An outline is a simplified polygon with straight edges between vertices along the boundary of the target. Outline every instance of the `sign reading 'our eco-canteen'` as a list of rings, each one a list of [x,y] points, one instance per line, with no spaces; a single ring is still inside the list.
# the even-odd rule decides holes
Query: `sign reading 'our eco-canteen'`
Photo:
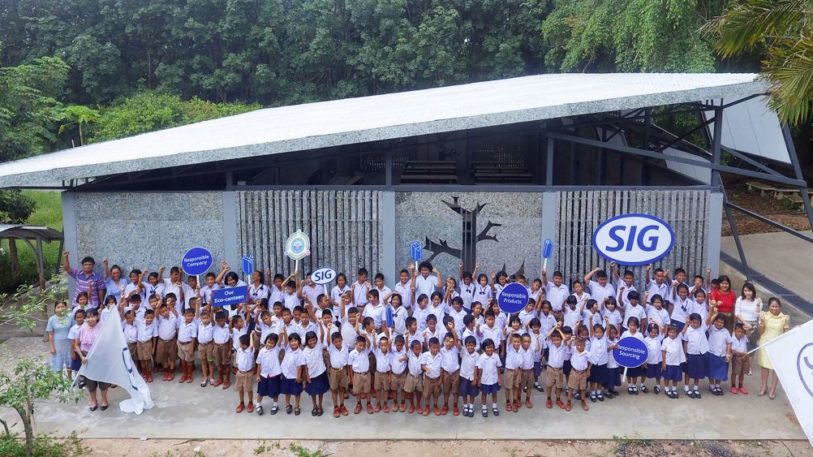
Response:
[[[248,296],[248,286],[238,286],[236,287],[216,289],[212,291],[212,297],[211,302],[213,306],[218,307],[247,303],[249,301]]]
[[[593,246],[604,257],[621,265],[637,266],[650,264],[666,256],[672,249],[674,242],[674,233],[670,225],[661,219],[647,214],[633,213],[616,216],[603,222],[593,233]]]

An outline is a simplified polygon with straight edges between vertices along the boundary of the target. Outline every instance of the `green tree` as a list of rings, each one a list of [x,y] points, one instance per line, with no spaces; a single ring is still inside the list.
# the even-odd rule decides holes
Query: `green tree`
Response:
[[[99,111],[82,105],[71,105],[64,108],[60,114],[60,118],[63,122],[59,128],[59,134],[62,134],[75,126],[78,130],[79,140],[79,145],[84,145],[84,140],[83,127],[98,121],[99,117]]]
[[[813,19],[813,0],[742,0],[734,3],[721,15],[708,24],[706,29],[715,39],[715,49],[722,57],[729,58],[756,50],[764,56],[762,63],[762,73],[771,84],[771,103],[782,121],[798,125],[810,120],[813,107]]]

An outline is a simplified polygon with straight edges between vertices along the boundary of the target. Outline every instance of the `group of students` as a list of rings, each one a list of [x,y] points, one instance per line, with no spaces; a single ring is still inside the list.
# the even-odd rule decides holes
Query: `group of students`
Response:
[[[124,281],[119,267],[104,266],[104,288],[98,287],[93,258],[83,258],[83,270],[71,270],[66,257],[66,268],[76,280],[77,292],[70,312],[66,304],[58,304],[49,324],[54,368],[78,370],[84,360],[79,333],[88,320],[121,319],[129,350],[146,382],[152,382],[155,371],[163,371],[163,381],[173,381],[178,364],[181,383],[192,383],[197,360],[201,368],[200,386],[230,388],[232,375],[239,400],[235,411],[264,414],[263,399],[270,398],[270,414],[278,414],[282,395],[285,413],[300,415],[302,392],[312,397],[312,416],[323,415],[323,396],[330,391],[334,418],[350,414],[345,401],[355,395],[354,413],[398,412],[474,416],[478,397],[483,418],[491,414],[500,415],[498,392],[504,390],[505,412],[533,407],[532,391],[547,392],[545,406],[571,410],[575,399],[586,412],[593,403],[617,396],[623,370],[612,355],[620,340],[629,336],[643,341],[649,350],[645,365],[627,370],[627,391],[631,396],[651,391],[678,399],[680,381],[687,397],[701,399],[700,380],[707,378],[711,394],[721,395],[731,369],[730,393],[748,395],[742,377],[750,373],[749,338],[764,327],[762,305],[752,285],[746,283],[739,298],[732,293],[729,277],[695,276],[689,284],[685,271],[677,269],[672,277],[665,270],[646,267],[642,293],[637,290],[634,274],[611,263],[610,275],[598,268],[567,286],[560,271],[529,282],[520,274],[465,272],[461,263],[458,278],[446,277],[427,261],[400,271],[398,283],[391,290],[379,272],[370,283],[367,270],[360,267],[352,284],[342,272],[329,292],[310,278],[256,271],[250,276],[249,303],[222,307],[211,306],[212,290],[247,285],[223,262],[218,273],[207,273],[201,286],[193,275],[184,282],[177,266],[164,278],[163,267],[156,273],[133,269]],[[497,299],[510,280],[526,286],[530,297],[525,308],[510,316],[500,309]],[[66,321],[69,328],[61,342]]]

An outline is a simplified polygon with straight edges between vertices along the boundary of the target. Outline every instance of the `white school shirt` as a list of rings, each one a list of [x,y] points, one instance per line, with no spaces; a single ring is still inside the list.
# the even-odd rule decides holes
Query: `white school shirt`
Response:
[[[571,328],[575,333],[577,329],[578,322],[583,319],[583,315],[576,310],[571,310],[569,306],[565,306],[564,309],[563,323],[563,327],[567,326]]]
[[[665,308],[657,309],[651,305],[646,305],[647,313],[647,326],[650,323],[655,323],[661,326],[668,325],[671,321],[668,310]]]
[[[600,366],[607,364],[609,360],[608,351],[608,342],[606,332],[602,338],[591,337],[590,342],[590,362],[594,365]]]
[[[572,354],[571,359],[571,365],[574,370],[581,371],[586,370],[588,367],[590,352],[586,349],[582,352],[577,352],[574,345]]]
[[[337,285],[332,288],[330,294],[331,300],[335,305],[336,307],[340,307],[341,301],[342,296],[347,292],[352,289],[346,284],[342,289]],[[352,305],[348,303],[346,306],[348,307]]]
[[[491,339],[495,346],[495,350],[499,349],[502,338],[502,329],[495,323],[494,327],[488,327],[488,325],[482,325],[480,328],[481,341],[485,341],[487,339]]]
[[[657,337],[653,338],[651,336],[647,336],[644,340],[645,346],[647,347],[648,355],[645,363],[652,365],[662,363],[661,345],[662,338],[659,334]]]
[[[267,337],[272,333],[279,334],[281,329],[272,319],[271,325],[267,325],[261,320],[256,323],[255,327],[255,331],[258,330],[260,331],[259,344],[264,345]]]
[[[369,360],[367,354],[363,352],[361,353],[355,349],[350,352],[348,359],[348,365],[351,365],[353,372],[362,374],[370,372],[370,367]]]
[[[701,327],[705,330],[707,327],[706,321],[708,316],[709,311],[708,306],[708,302],[704,301],[703,303],[699,303],[693,299],[692,304],[692,312],[700,315],[702,324]]]
[[[318,284],[308,285],[307,284],[302,286],[301,290],[303,295],[307,297],[310,303],[316,306],[318,302],[318,296],[326,293],[324,287]]]
[[[249,295],[252,302],[259,299],[267,299],[270,295],[270,289],[266,285],[262,283],[258,285],[251,284],[248,289]]]
[[[464,345],[465,345],[465,341],[468,336],[470,336],[474,337],[475,341],[475,348],[479,348],[481,343],[480,337],[478,335],[476,329],[474,329],[464,328],[462,335],[460,338]]]
[[[434,337],[438,339],[438,341],[442,346],[443,339],[445,336],[445,329],[442,328],[440,324],[437,324],[433,333],[429,328],[425,329],[422,333],[423,338],[422,342],[427,346],[429,345],[429,340]]]
[[[522,361],[522,356],[521,354],[522,348],[516,349],[510,344],[506,346],[505,357],[505,369],[519,369],[521,365]]]
[[[374,289],[378,292],[379,296],[379,302],[385,305],[385,306],[389,304],[389,300],[392,294],[392,290],[387,286],[385,285],[381,288],[375,287]]]
[[[498,368],[502,366],[502,364],[496,352],[490,356],[484,353],[479,356],[476,366],[480,373],[479,383],[483,385],[493,385],[498,383]]]
[[[403,306],[401,306],[396,309],[391,306],[393,305],[388,305],[392,311],[393,323],[393,330],[395,335],[404,335],[407,331],[405,322],[408,316],[408,310]]]
[[[687,354],[693,355],[704,354],[709,351],[709,344],[705,333],[702,328],[695,329],[689,326],[682,338],[682,340],[687,342],[686,350]]]
[[[597,281],[591,280],[588,283],[588,287],[591,295],[599,304],[600,308],[604,309],[603,308],[605,300],[609,297],[615,297],[617,292],[609,280],[608,280],[603,288]]]
[[[418,297],[424,293],[431,301],[431,296],[436,290],[437,280],[437,276],[430,274],[426,277],[420,274],[419,273],[415,279],[415,287],[416,285],[415,293],[416,303]]]
[[[631,291],[637,291],[634,285],[627,286],[624,282],[623,279],[619,279],[619,280],[616,286],[616,290],[620,291],[622,286],[624,289],[621,302],[618,306],[629,306],[630,304],[628,296]]]
[[[247,334],[248,329],[246,324],[241,329],[233,328],[232,331],[232,339],[233,347],[236,351],[240,349],[240,342],[239,340],[241,336]]]
[[[540,333],[542,336],[547,335],[552,328],[556,326],[556,321],[555,316],[551,313],[545,315],[544,313],[540,313],[538,318],[539,318],[541,324]]]
[[[405,283],[398,282],[394,287],[395,292],[401,296],[402,307],[407,309],[411,308],[414,302],[414,298],[412,297],[411,284],[411,280],[409,280]]]
[[[142,305],[146,305],[150,309],[149,302],[149,297],[155,294],[158,294],[160,299],[160,295],[157,290],[157,286],[154,286],[147,281],[142,281]]]
[[[459,295],[463,301],[463,308],[470,310],[472,302],[474,301],[476,285],[473,282],[468,285],[465,284],[461,277],[459,284],[460,291]]]
[[[667,337],[661,342],[661,353],[666,352],[666,362],[667,366],[678,366],[684,362],[685,362],[685,356],[681,340],[677,337],[674,339]]]
[[[193,318],[193,321],[189,323],[183,322],[179,322],[178,333],[178,341],[181,343],[187,343],[192,341],[192,339],[197,337],[197,323]]]
[[[453,345],[451,349],[447,349],[445,346],[440,348],[440,353],[442,357],[441,363],[441,367],[445,372],[450,374],[455,372],[459,370],[460,366],[459,359],[459,352],[458,348]]]
[[[281,289],[272,284],[269,287],[269,308],[272,308],[274,303],[279,302],[284,304],[285,296],[285,292]]]
[[[280,350],[279,346],[275,346],[270,350],[264,346],[260,350],[257,357],[257,364],[259,367],[261,377],[266,378],[273,377],[281,374],[281,367],[279,357]]]
[[[499,300],[499,297],[504,289],[509,283],[507,281],[504,285],[497,282],[493,284],[494,294],[494,296],[493,294],[495,300]]]
[[[386,323],[386,306],[380,302],[378,305],[373,305],[372,303],[368,303],[364,306],[362,314],[363,317],[372,317],[374,322],[373,325],[376,330],[382,327],[382,322]]]
[[[647,298],[647,302],[650,303],[653,296],[657,294],[661,296],[664,301],[672,301],[671,292],[671,285],[665,281],[661,284],[657,284],[656,280],[651,280],[647,286],[648,297]]]
[[[532,331],[528,333],[531,338],[531,342],[530,351],[533,355],[534,362],[540,362],[541,360],[542,354],[546,346],[546,344],[544,336],[541,332],[537,334]]]
[[[414,377],[419,377],[422,373],[422,353],[420,356],[415,354],[411,349],[408,354],[408,362],[407,360],[408,369],[408,373]]]
[[[349,352],[347,348],[343,343],[341,349],[337,349],[333,344],[328,345],[329,361],[332,368],[337,369],[343,369],[347,366],[349,357]]]
[[[326,371],[323,354],[322,345],[317,341],[315,348],[306,347],[303,351],[308,369],[308,376],[312,379],[316,378]]]
[[[623,319],[620,312],[617,308],[610,312],[609,310],[605,309],[602,310],[602,317],[608,317],[610,325],[614,326],[617,330],[621,331],[620,330]]]
[[[724,326],[722,329],[718,329],[714,326],[708,327],[708,340],[709,352],[719,357],[724,357],[727,353],[726,346],[732,343],[733,339],[729,331]]]
[[[528,370],[533,368],[534,364],[534,358],[532,349],[529,346],[528,350],[522,348],[519,352],[521,357],[521,361],[520,368],[524,370]]]
[[[376,373],[388,373],[391,371],[392,357],[392,353],[389,351],[385,353],[378,347],[374,348],[373,352],[376,362]]]
[[[429,368],[429,370],[425,373],[426,377],[432,379],[436,379],[440,377],[441,373],[441,368],[442,356],[439,351],[437,355],[432,355],[430,351],[427,351],[422,354],[420,361],[421,365]]]
[[[190,286],[186,283],[182,283],[182,288],[184,297],[183,304],[183,309],[191,307],[191,300],[197,297],[196,291]],[[181,311],[178,312],[181,313]]]
[[[497,315],[495,315],[495,327],[499,327],[501,329],[505,329],[508,325],[508,317],[505,313],[501,313]],[[505,339],[505,333],[503,332],[502,331],[501,335],[503,342]]]
[[[412,317],[416,319],[418,327],[418,331],[421,332],[427,327],[426,322],[426,318],[429,314],[429,306],[422,308],[417,304],[412,311]]]
[[[390,363],[391,365],[391,372],[395,375],[400,375],[405,372],[407,368],[408,362],[407,354],[405,349],[397,350],[393,349],[390,351],[391,355]]]
[[[529,312],[524,308],[519,312],[518,316],[520,320],[522,328],[527,328],[529,324],[532,319],[537,317],[536,309]]]
[[[137,338],[138,342],[147,342],[153,338],[158,336],[158,325],[155,319],[151,324],[147,325],[145,320],[139,319],[138,318],[134,321],[137,328]]]
[[[295,350],[286,350],[280,366],[282,375],[287,379],[292,380],[296,379],[299,366],[307,365],[307,361],[301,349]]]
[[[571,294],[576,298],[577,302],[577,309],[585,309],[586,311],[586,302],[592,298],[590,294],[586,292],[584,292],[580,295],[576,294]]]
[[[453,307],[450,306],[448,309],[448,315],[453,318],[455,325],[455,329],[457,333],[458,338],[462,335],[462,331],[465,327],[463,322],[464,318],[468,313],[465,309],[461,307],[460,311],[455,311]]]
[[[367,302],[367,292],[373,288],[368,281],[360,285],[357,281],[351,285],[352,292],[351,297],[353,300],[353,305],[359,308],[363,307]]]
[[[231,335],[229,328],[225,325],[222,327],[218,325],[214,325],[213,332],[213,341],[217,344],[224,344],[228,342]]]
[[[175,308],[181,315],[183,308],[181,297],[183,283],[173,284],[170,278],[162,278],[159,282],[156,287],[156,292],[159,293],[162,298],[167,296],[169,293],[173,293],[176,298]]]
[[[282,302],[284,307],[288,309],[289,311],[293,312],[294,308],[300,305],[300,301],[295,292],[290,294],[286,291],[283,295],[283,300]]]
[[[165,341],[169,341],[175,338],[177,333],[177,330],[179,326],[179,321],[175,315],[170,312],[167,318],[161,317],[162,316],[157,317],[158,323],[158,337]]]
[[[356,344],[356,340],[359,335],[354,326],[350,324],[348,319],[346,317],[342,319],[341,329],[340,331],[342,335],[344,345],[348,351],[352,351]]]
[[[671,314],[670,319],[685,324],[688,319],[689,314],[693,311],[693,300],[688,297],[685,300],[676,295],[673,301],[673,309]]]
[[[478,360],[480,355],[476,350],[470,353],[466,350],[461,353],[460,371],[459,373],[460,377],[468,380],[473,382],[474,376],[474,371],[477,365]]]
[[[638,318],[639,322],[639,327],[642,323],[642,320],[646,318],[646,310],[640,303],[635,306],[629,305],[625,305],[624,322],[624,327],[627,328],[629,327],[628,323],[630,318],[634,316]]]
[[[80,327],[77,323],[71,326],[71,327],[68,334],[68,339],[72,341],[77,339],[78,338],[78,334]]]
[[[475,286],[474,295],[472,299],[472,303],[477,302],[481,303],[484,307],[488,306],[493,296],[491,288],[487,285],[483,286],[478,283]]]
[[[747,335],[743,335],[740,339],[735,336],[732,336],[732,342],[731,340],[732,348],[732,352],[748,353],[748,346],[749,340]]]
[[[617,344],[619,340],[617,339],[611,339],[607,338],[608,356],[607,368],[610,369],[618,368],[619,366],[613,355],[613,351],[609,350],[609,347]]]
[[[435,316],[437,320],[438,325],[442,327],[442,322],[444,315],[445,317],[447,307],[446,303],[442,301],[436,306],[430,301],[427,307],[427,318],[430,314]]]
[[[211,303],[211,300],[213,291],[218,289],[221,287],[216,283],[211,286],[205,285],[200,288],[200,293],[203,304],[207,304]]]
[[[199,319],[196,324],[197,326],[196,333],[199,344],[205,344],[209,343],[213,341],[214,326],[211,322],[207,325],[204,325]]]
[[[136,343],[137,341],[138,330],[136,326],[132,324],[127,323],[126,321],[122,321],[123,329],[123,333],[125,337],[127,343]]]
[[[254,361],[253,350],[249,345],[245,349],[237,348],[235,355],[236,366],[239,371],[244,372],[251,371],[254,367]]]
[[[143,306],[143,304],[139,304],[138,309],[134,311],[136,319],[137,318],[143,318],[146,312],[147,308],[147,307]],[[133,310],[133,309],[132,305],[127,304],[124,309],[125,315],[128,311]]]
[[[547,299],[551,304],[553,311],[557,312],[562,311],[565,301],[570,294],[568,287],[564,284],[562,284],[557,287],[552,281],[548,281],[546,288],[546,295]]]

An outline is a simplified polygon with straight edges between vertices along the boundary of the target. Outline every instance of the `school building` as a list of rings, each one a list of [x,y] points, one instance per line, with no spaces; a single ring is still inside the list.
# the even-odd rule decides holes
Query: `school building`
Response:
[[[726,202],[720,174],[732,173],[748,177],[757,184],[796,191],[803,207],[811,217],[809,199],[789,133],[766,104],[767,84],[752,74],[548,74],[268,109],[66,150],[0,165],[0,188],[55,188],[63,190],[64,238],[74,264],[84,255],[110,259],[126,269],[178,265],[184,252],[195,245],[209,248],[216,259],[226,259],[238,272],[240,256],[252,255],[257,267],[289,272],[294,264],[284,255],[284,240],[298,228],[310,235],[312,255],[304,260],[303,271],[326,267],[352,274],[361,266],[386,275],[389,283],[410,261],[408,245],[413,239],[423,243],[423,258],[430,260],[445,274],[457,274],[459,263],[486,273],[499,270],[538,277],[544,240],[551,239],[555,247],[548,270],[559,269],[570,279],[607,263],[592,249],[591,233],[605,218],[632,212],[652,214],[670,223],[675,233],[674,249],[660,263],[671,269],[682,265],[690,274],[719,266],[721,221],[733,211],[747,211]]]

